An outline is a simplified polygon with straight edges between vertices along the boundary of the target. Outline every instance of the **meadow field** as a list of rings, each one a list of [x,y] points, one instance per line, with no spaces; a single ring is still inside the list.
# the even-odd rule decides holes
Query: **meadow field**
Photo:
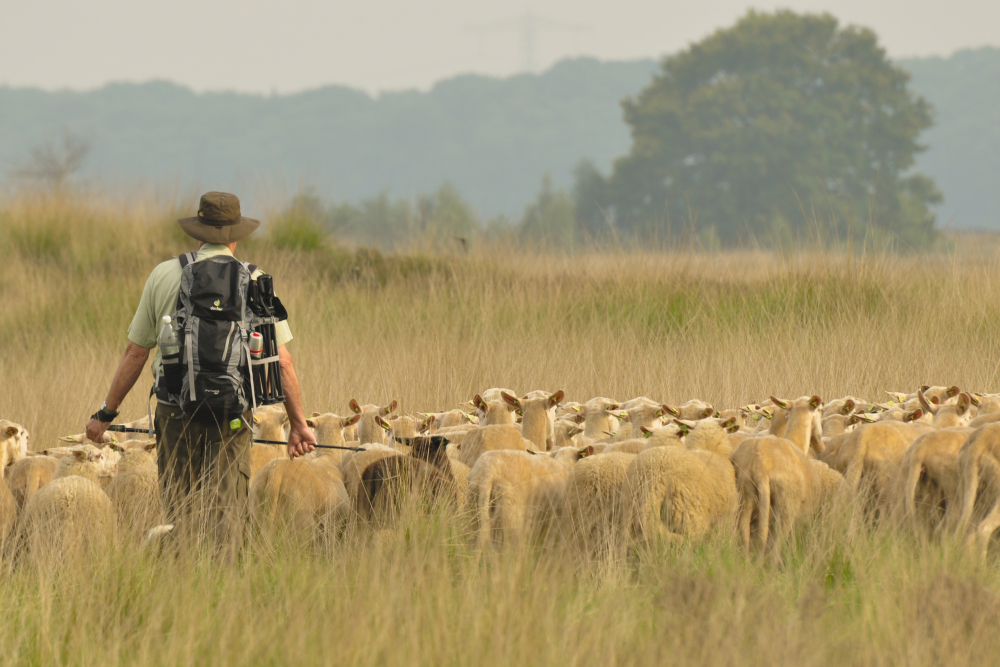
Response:
[[[320,550],[291,541],[254,540],[236,563],[221,563],[198,549],[168,559],[122,540],[96,557],[43,566],[30,561],[6,562],[0,573],[0,665],[334,664],[755,665],[995,665],[1000,651],[1000,577],[995,556],[982,562],[951,542],[934,543],[885,521],[849,531],[850,508],[798,529],[780,567],[742,553],[725,530],[703,542],[630,549],[623,559],[591,560],[556,542],[488,555],[469,546],[459,518],[441,514],[408,523],[376,542],[359,530]],[[290,314],[291,344],[307,411],[347,413],[349,399],[382,405],[395,398],[403,413],[450,409],[488,387],[564,390],[568,399],[653,397],[672,404],[699,397],[722,409],[775,397],[855,395],[879,401],[886,390],[911,391],[923,384],[951,384],[982,393],[1000,390],[1000,246],[991,237],[955,237],[933,255],[895,255],[870,247],[707,253],[693,247],[541,253],[513,245],[476,245],[387,255],[339,245],[304,220],[277,220],[236,252],[269,271]],[[60,435],[79,433],[108,390],[145,277],[155,264],[194,247],[173,222],[179,212],[152,201],[138,206],[102,199],[21,195],[0,200],[0,417],[26,426],[34,450],[52,446]],[[125,420],[143,417],[150,376],[144,376],[121,409]]]

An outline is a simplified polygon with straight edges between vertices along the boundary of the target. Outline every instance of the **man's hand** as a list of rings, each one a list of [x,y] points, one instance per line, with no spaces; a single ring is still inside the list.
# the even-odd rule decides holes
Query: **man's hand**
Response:
[[[93,418],[88,421],[86,428],[86,434],[88,439],[94,442],[102,442],[102,438],[105,431],[110,426],[111,422],[101,422]]]
[[[316,440],[315,436],[307,426],[298,427],[292,426],[289,433],[288,440],[288,450],[289,458],[292,459],[306,454],[315,450]]]

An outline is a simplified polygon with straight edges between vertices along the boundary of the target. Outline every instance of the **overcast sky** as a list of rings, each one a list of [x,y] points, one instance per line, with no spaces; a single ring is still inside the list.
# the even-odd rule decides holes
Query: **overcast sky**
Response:
[[[416,87],[425,88],[439,79],[466,72],[506,75],[529,68],[542,69],[565,56],[590,55],[605,59],[633,59],[673,53],[720,27],[732,25],[748,8],[769,9],[785,7],[801,11],[828,11],[844,22],[874,27],[891,56],[948,55],[961,48],[1000,44],[1000,0],[787,0],[783,2],[732,0],[541,0],[515,2],[496,0],[368,0],[353,2],[309,0],[154,0],[0,0],[0,85],[88,89],[113,81],[171,80],[197,89],[287,92],[340,83],[373,91]]]

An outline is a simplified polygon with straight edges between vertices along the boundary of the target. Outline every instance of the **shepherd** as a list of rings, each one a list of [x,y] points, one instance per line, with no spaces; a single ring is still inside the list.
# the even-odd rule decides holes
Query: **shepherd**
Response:
[[[87,437],[96,442],[118,416],[118,408],[136,382],[163,330],[166,315],[181,341],[178,359],[168,358],[165,365],[161,349],[157,351],[152,367],[157,402],[154,422],[157,441],[157,463],[160,492],[168,519],[180,528],[210,534],[219,547],[241,544],[247,512],[253,415],[255,402],[248,342],[253,315],[246,303],[252,282],[265,274],[258,268],[234,258],[237,242],[255,231],[261,222],[241,215],[239,199],[233,194],[212,191],[201,196],[197,216],[177,220],[182,230],[200,243],[196,251],[159,264],[149,276],[128,332],[129,341],[103,404],[86,425]],[[286,319],[273,325],[289,429],[287,449],[291,459],[315,450],[316,438],[306,423],[298,380],[287,345],[293,338]]]

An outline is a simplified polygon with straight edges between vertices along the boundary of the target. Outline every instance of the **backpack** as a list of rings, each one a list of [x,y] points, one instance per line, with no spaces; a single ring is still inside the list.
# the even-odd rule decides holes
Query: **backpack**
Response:
[[[198,261],[195,253],[186,253],[178,258],[182,267],[181,285],[173,321],[180,345],[180,358],[163,361],[156,388],[158,398],[179,406],[184,414],[206,421],[228,421],[239,417],[254,405],[248,338],[254,323],[254,316],[248,305],[251,277],[256,267],[228,255],[218,255]]]

